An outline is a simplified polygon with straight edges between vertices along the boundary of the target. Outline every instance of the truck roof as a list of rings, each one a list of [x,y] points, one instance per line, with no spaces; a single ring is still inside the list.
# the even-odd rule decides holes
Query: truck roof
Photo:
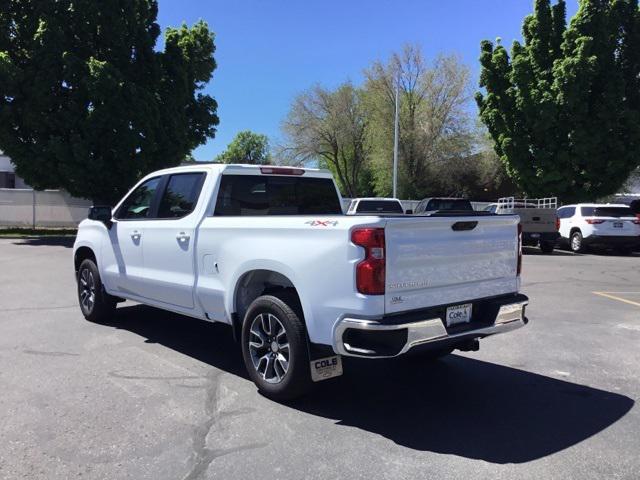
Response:
[[[396,198],[388,197],[359,197],[355,198],[352,198],[351,201],[391,201],[400,202],[400,200]]]
[[[233,164],[227,164],[207,162],[200,162],[200,163],[178,166],[151,172],[154,175],[159,175],[188,172],[196,170],[199,171],[205,170],[218,173],[227,172],[232,172],[235,174],[257,174],[291,175],[283,172],[287,170],[303,171],[304,176],[309,177],[332,178],[331,172],[326,169],[318,169],[302,167],[271,165]],[[263,171],[264,170],[271,169],[276,170],[273,172]]]
[[[609,203],[580,203],[576,204],[562,205],[562,206],[558,208],[570,207],[583,207],[581,206],[588,207],[628,207],[630,206],[625,204]]]

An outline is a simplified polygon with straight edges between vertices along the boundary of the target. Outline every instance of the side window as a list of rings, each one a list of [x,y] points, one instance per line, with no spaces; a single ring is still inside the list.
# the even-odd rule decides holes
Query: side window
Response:
[[[558,209],[558,217],[562,219],[565,219],[570,218],[574,215],[575,211],[575,207],[567,207],[563,208]]]
[[[181,218],[191,213],[196,206],[205,177],[204,173],[199,172],[197,173],[185,173],[175,174],[170,176],[160,201],[157,218],[166,219],[170,219]]]
[[[161,177],[156,177],[146,181],[137,187],[125,200],[118,210],[115,218],[120,220],[135,219],[143,219],[150,218],[151,214],[152,205],[156,192],[161,181]]]
[[[593,207],[580,207],[581,214],[583,217],[586,216],[593,216],[595,213],[595,208]]]
[[[492,213],[496,213],[497,209],[497,205],[489,205],[485,210]]]

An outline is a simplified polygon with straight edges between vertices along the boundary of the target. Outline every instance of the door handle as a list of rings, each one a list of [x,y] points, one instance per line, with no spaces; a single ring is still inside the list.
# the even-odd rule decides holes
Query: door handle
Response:
[[[179,232],[176,237],[178,241],[183,242],[185,242],[189,240],[190,236],[184,232]]]
[[[133,240],[139,240],[141,237],[141,232],[136,230],[134,230],[130,235]]]

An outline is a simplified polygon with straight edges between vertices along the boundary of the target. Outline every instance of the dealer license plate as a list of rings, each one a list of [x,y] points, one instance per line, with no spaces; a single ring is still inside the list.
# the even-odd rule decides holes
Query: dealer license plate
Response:
[[[340,355],[310,361],[311,373],[311,377],[314,382],[320,381],[339,376],[343,374],[342,364]]]
[[[472,307],[472,303],[467,304],[459,305],[448,307],[446,311],[446,325],[449,327],[458,324],[467,323],[471,321]]]

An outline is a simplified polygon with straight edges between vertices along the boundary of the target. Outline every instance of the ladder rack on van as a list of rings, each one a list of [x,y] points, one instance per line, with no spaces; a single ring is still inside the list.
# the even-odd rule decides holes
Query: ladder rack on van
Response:
[[[498,209],[507,210],[511,210],[515,208],[530,208],[553,209],[557,209],[557,203],[558,205],[557,197],[550,197],[535,199],[530,198],[518,199],[511,197],[503,197],[498,200]]]

